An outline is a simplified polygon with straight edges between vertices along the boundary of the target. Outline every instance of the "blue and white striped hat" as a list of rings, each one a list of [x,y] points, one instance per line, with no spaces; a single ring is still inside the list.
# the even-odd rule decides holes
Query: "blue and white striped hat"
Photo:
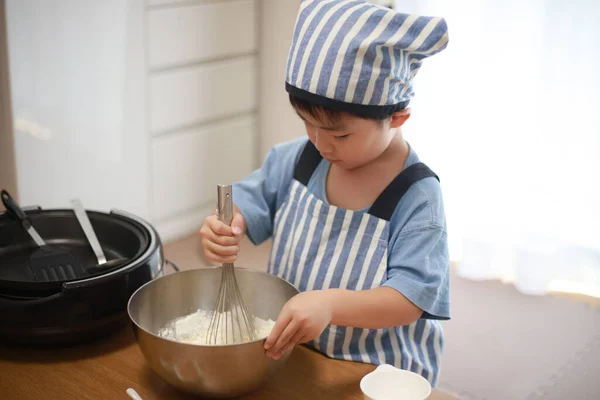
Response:
[[[448,33],[446,21],[442,18],[404,14],[361,0],[302,0],[287,62],[286,89],[289,93],[312,103],[336,110],[345,111],[372,118],[383,117],[406,107],[414,94],[412,82],[424,59],[443,50],[448,44]]]

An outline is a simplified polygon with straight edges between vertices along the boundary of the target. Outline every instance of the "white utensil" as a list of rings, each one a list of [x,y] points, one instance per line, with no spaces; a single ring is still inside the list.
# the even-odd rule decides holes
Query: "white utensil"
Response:
[[[101,270],[104,268],[108,268],[123,264],[128,260],[125,258],[118,258],[110,260],[107,260],[105,255],[85,210],[80,200],[74,198],[71,202],[77,219],[86,237],[96,256],[98,263],[96,266],[89,269],[97,269]]]
[[[127,394],[134,400],[143,400],[141,396],[132,388],[128,388],[126,391]]]
[[[422,376],[410,371],[399,369],[391,365],[385,364],[379,366],[372,372],[364,376],[359,384],[365,400],[426,400],[431,393],[431,384]]]

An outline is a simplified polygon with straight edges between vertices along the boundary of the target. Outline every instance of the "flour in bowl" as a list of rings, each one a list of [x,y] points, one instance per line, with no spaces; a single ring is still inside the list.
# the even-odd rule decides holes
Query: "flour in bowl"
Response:
[[[208,331],[213,312],[200,309],[195,313],[173,320],[160,329],[158,333],[159,336],[185,343],[207,345]],[[216,345],[229,344],[237,344],[251,341],[249,335],[243,335],[240,341],[239,329],[236,324],[232,324],[231,313],[228,311],[217,315],[221,318],[216,335]],[[256,329],[256,337],[260,339],[266,338],[270,333],[275,324],[274,320],[264,320],[254,316],[254,325]]]

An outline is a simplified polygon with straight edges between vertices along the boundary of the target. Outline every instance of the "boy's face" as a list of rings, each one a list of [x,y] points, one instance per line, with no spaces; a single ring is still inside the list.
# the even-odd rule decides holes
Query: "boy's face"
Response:
[[[377,158],[385,151],[396,134],[396,129],[391,129],[402,125],[410,113],[407,109],[397,114],[405,115],[400,124],[397,115],[382,121],[368,120],[344,113],[338,122],[332,124],[320,121],[299,110],[298,114],[305,124],[308,137],[325,159],[341,168],[350,170],[364,166]]]

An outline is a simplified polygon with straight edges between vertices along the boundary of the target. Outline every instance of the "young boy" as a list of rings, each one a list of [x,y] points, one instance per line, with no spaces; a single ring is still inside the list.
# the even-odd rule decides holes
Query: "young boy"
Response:
[[[293,107],[305,124],[308,137],[275,146],[268,154],[261,168],[233,187],[235,215],[230,228],[213,216],[207,217],[201,230],[201,238],[205,255],[215,262],[235,262],[241,236],[245,232],[255,245],[274,237],[267,271],[293,283],[301,292],[286,304],[265,344],[266,355],[277,359],[294,344],[305,343],[331,357],[375,364],[387,363],[419,373],[435,385],[437,380],[443,344],[442,330],[438,320],[449,319],[449,263],[445,216],[440,186],[436,176],[419,158],[402,136],[401,127],[410,116],[409,99],[414,95],[411,82],[424,59],[444,49],[448,42],[446,22],[442,19],[402,14],[361,0],[304,0],[301,4],[287,65],[286,87]]]

